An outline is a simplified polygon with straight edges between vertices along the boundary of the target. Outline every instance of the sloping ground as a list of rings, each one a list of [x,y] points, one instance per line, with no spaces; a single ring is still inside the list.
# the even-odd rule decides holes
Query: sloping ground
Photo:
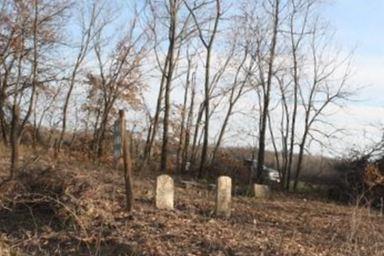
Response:
[[[214,191],[198,188],[183,189],[177,182],[175,211],[161,211],[154,208],[154,177],[135,177],[135,210],[129,215],[124,210],[124,194],[121,174],[115,170],[82,163],[68,157],[54,166],[47,159],[37,161],[25,168],[16,181],[8,182],[0,186],[0,252],[3,243],[10,255],[384,255],[384,218],[362,209],[291,196],[275,195],[269,200],[257,200],[253,198],[237,197],[233,198],[233,211],[230,219],[222,219],[213,217],[214,201]],[[3,175],[6,169],[5,159],[2,159]]]

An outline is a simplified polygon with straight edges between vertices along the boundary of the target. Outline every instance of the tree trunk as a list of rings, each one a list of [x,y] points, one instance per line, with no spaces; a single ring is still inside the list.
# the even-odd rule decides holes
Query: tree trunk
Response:
[[[18,169],[19,157],[19,118],[19,108],[18,106],[14,104],[12,108],[12,116],[11,131],[10,135],[11,149],[11,160],[10,175],[10,179],[13,179],[17,173]]]
[[[183,104],[181,112],[181,123],[179,139],[179,143],[177,151],[176,164],[176,170],[181,171],[181,161],[180,161],[182,150],[184,147],[186,135],[185,132],[185,127],[186,109],[188,97],[188,93],[190,82],[190,76],[191,62],[192,61],[188,60],[188,72],[186,78],[186,83],[184,97]]]
[[[188,116],[187,119],[187,124],[185,137],[185,141],[183,150],[182,155],[182,162],[181,171],[184,172],[186,171],[186,168],[189,151],[190,137],[190,131],[192,128],[192,121],[194,113],[193,109],[194,109],[195,89],[195,82],[193,82],[192,87],[191,95],[191,99],[190,103]]]
[[[62,127],[61,131],[57,145],[57,151],[60,152],[62,143],[63,141],[67,126],[67,115],[69,103],[75,83],[75,78],[77,70],[77,66],[76,66],[74,71],[72,74],[71,78],[70,85],[69,89],[65,98],[62,115]]]
[[[205,174],[206,161],[208,152],[209,129],[210,113],[210,73],[211,53],[212,45],[211,43],[207,49],[206,63],[205,72],[205,78],[204,93],[205,97],[204,106],[205,116],[204,131],[203,148],[202,146],[201,160],[198,174],[198,178],[202,178]]]
[[[201,104],[199,109],[198,114],[195,125],[194,135],[192,145],[191,156],[190,161],[191,163],[195,163],[196,161],[198,147],[197,142],[200,128],[200,124],[203,114],[204,110],[204,106],[205,105]]]
[[[6,146],[8,144],[8,140],[7,135],[9,131],[8,130],[8,122],[7,122],[4,110],[5,106],[6,94],[7,83],[8,75],[8,70],[6,69],[3,75],[3,80],[1,85],[0,98],[0,125],[2,136],[3,141]]]
[[[143,160],[142,167],[144,167],[147,161],[151,160],[151,153],[153,145],[156,135],[158,127],[162,101],[164,90],[164,85],[166,78],[165,72],[168,68],[169,61],[168,58],[166,58],[162,75],[160,85],[157,101],[156,110],[152,125],[151,126],[152,129],[149,129],[148,134],[147,141],[145,146]]]
[[[298,185],[300,173],[302,168],[302,164],[304,156],[305,145],[307,136],[309,131],[307,127],[306,126],[302,140],[299,146],[299,152],[298,159],[295,176],[293,188],[293,191],[296,191]]]
[[[164,111],[163,130],[163,136],[161,157],[160,170],[163,173],[167,172],[168,164],[168,148],[169,126],[170,104],[170,94],[174,68],[174,56],[176,36],[177,12],[177,5],[179,1],[175,0],[170,2],[170,11],[171,17],[170,17],[169,40],[169,46],[167,56],[169,62],[168,67],[166,78],[165,91],[164,105],[165,105]]]
[[[264,167],[265,151],[265,141],[266,127],[267,117],[269,109],[270,96],[271,86],[273,74],[273,67],[275,55],[276,46],[277,42],[277,38],[279,19],[279,10],[280,12],[279,6],[280,0],[275,1],[274,19],[273,36],[272,34],[271,45],[268,67],[268,74],[266,86],[266,90],[264,93],[263,105],[261,121],[259,135],[259,143],[257,163],[257,176],[256,178],[258,183],[262,183],[262,175]]]
[[[7,131],[7,124],[5,118],[5,116],[3,110],[3,106],[0,106],[0,124],[2,139],[4,144],[6,145],[8,144]]]
[[[231,114],[232,114],[233,105],[231,102],[226,113],[226,115],[222,126],[220,130],[219,136],[216,143],[215,147],[212,154],[212,161],[214,161],[216,157],[217,153],[218,150],[221,144],[222,139],[224,135],[228,122]]]

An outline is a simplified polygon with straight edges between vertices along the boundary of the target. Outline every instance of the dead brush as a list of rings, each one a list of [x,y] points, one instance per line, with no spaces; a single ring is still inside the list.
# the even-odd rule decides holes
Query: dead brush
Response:
[[[120,228],[116,223],[115,217],[128,218],[123,210],[123,203],[124,194],[116,186],[119,180],[120,174],[116,173],[100,173],[96,166],[89,165],[85,167],[83,162],[72,159],[71,163],[77,162],[76,168],[68,168],[66,161],[56,161],[54,166],[51,160],[43,157],[31,162],[23,168],[15,179],[4,183],[0,188],[0,227],[10,240],[9,244],[31,255],[49,255],[43,252],[52,252],[59,249],[63,255],[71,255],[75,252],[84,255],[103,255],[106,247],[116,245],[124,247],[126,251],[131,250],[122,243],[117,243],[122,238],[117,235]]]
[[[8,244],[6,236],[0,235],[0,255],[5,256],[15,256],[22,255],[20,254]]]
[[[384,228],[380,225],[376,225],[382,221],[382,217],[376,212],[372,212],[370,207],[370,203],[367,203],[365,199],[366,199],[364,194],[363,194],[356,199],[355,207],[352,208],[352,210],[349,221],[349,232],[346,236],[345,242],[343,246],[348,254],[353,255],[370,255],[375,256],[384,255]]]
[[[56,233],[64,228],[71,230],[78,234],[74,239],[80,241],[86,241],[89,236],[86,225],[84,223],[83,219],[78,216],[82,209],[77,198],[90,186],[84,181],[78,180],[69,174],[63,176],[61,172],[50,168],[40,168],[42,167],[20,172],[16,179],[4,183],[0,188],[0,223],[4,230],[13,237],[18,239],[31,236],[38,241],[44,237],[48,237],[53,238],[60,233]],[[87,241],[82,243],[89,247]]]
[[[363,177],[365,187],[359,196],[356,197],[355,207],[353,208],[350,220],[350,232],[347,237],[346,244],[347,251],[354,255],[384,255],[384,231],[383,227],[377,225],[378,219],[382,219],[383,199],[382,201],[383,193],[382,195],[384,184],[384,176],[378,166],[373,164],[369,164],[364,168]],[[378,204],[379,201],[380,207]]]

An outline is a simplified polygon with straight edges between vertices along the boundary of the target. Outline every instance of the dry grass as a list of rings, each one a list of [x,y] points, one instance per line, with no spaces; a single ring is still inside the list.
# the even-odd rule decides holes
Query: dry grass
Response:
[[[64,156],[55,163],[46,154],[38,161],[28,166],[20,175],[17,181],[10,182],[0,187],[0,235],[9,248],[31,255],[384,255],[384,228],[383,217],[366,209],[353,206],[345,206],[289,195],[275,194],[271,200],[257,200],[253,198],[234,197],[232,215],[230,219],[213,218],[214,192],[206,189],[183,189],[177,181],[175,211],[159,211],[154,208],[154,176],[135,177],[135,204],[133,213],[129,214],[124,211],[124,188],[120,172],[108,167],[99,167],[95,165]],[[1,164],[2,167],[7,159],[3,157]],[[27,159],[34,159],[33,154]]]

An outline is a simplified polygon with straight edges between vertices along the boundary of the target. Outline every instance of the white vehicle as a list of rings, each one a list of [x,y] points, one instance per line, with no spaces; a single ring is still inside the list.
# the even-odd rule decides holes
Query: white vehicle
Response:
[[[262,175],[264,180],[266,181],[280,183],[280,178],[279,171],[268,167],[267,168],[264,164],[263,169],[263,171]],[[255,175],[257,171],[257,161],[255,160],[246,160],[246,162],[250,165],[250,169]]]
[[[264,165],[263,175],[265,175],[267,180],[275,182],[280,183],[280,176],[278,171],[271,168],[265,167]]]

